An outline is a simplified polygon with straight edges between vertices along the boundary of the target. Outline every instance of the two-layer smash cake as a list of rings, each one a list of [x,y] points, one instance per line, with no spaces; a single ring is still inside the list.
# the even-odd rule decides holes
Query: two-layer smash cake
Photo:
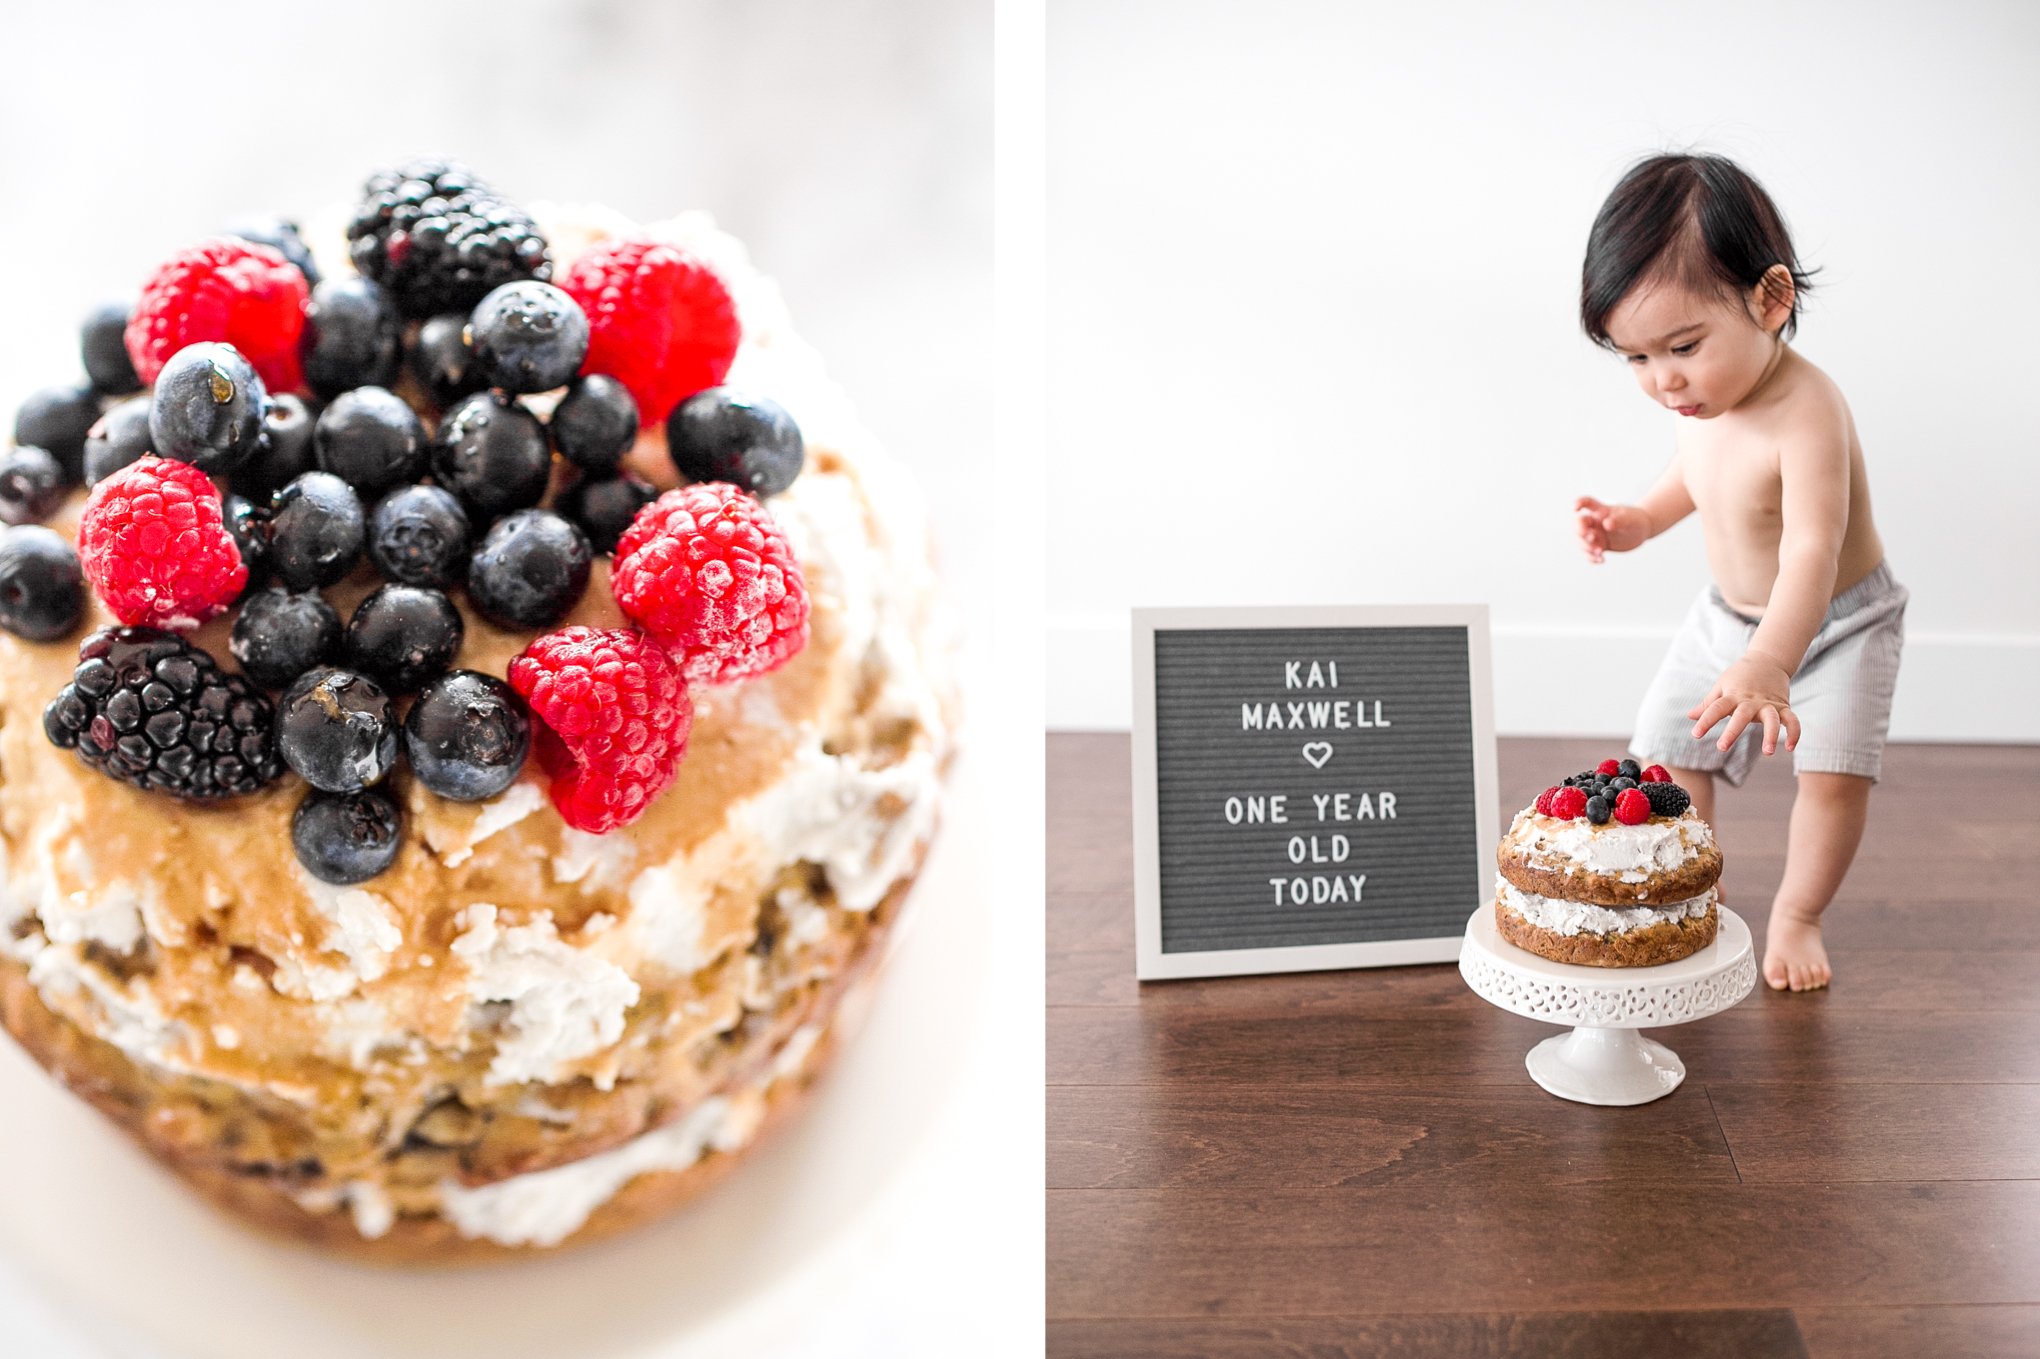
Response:
[[[425,160],[370,178],[345,235],[315,250],[285,221],[250,222],[169,255],[130,302],[94,311],[82,333],[87,382],[37,393],[21,409],[0,476],[0,832],[0,1014],[33,1056],[214,1201],[297,1237],[390,1259],[448,1259],[577,1243],[663,1212],[731,1166],[812,1082],[855,1011],[933,833],[954,720],[948,642],[914,490],[863,432],[741,247],[697,214],[641,228],[604,211],[518,207],[456,164]]]
[[[1723,865],[1710,828],[1691,808],[1690,796],[1658,765],[1640,769],[1634,761],[1610,759],[1547,790],[1516,816],[1498,848],[1495,911],[1499,933],[1516,946],[1555,961],[1605,967],[1653,966],[1686,957],[1713,942],[1718,924],[1716,885]]]

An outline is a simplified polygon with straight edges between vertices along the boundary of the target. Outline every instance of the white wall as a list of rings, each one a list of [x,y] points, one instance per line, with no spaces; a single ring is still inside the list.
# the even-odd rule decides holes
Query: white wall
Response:
[[[1695,524],[1596,569],[1573,546],[1570,505],[1577,494],[1633,498],[1668,460],[1675,418],[1644,401],[1619,363],[1582,338],[1575,320],[1579,265],[1592,215],[1627,163],[1645,152],[1696,146],[1737,157],[1774,193],[1818,279],[1798,347],[1837,380],[1854,408],[1892,566],[1914,592],[1894,737],[1948,740],[2040,739],[2040,156],[2040,7],[2020,3],[1617,5],[1055,2],[1050,5],[1049,723],[1058,727],[1126,725],[1129,605],[1486,600],[1496,625],[1498,728],[1513,733],[1623,733],[1671,629],[1706,576]]]

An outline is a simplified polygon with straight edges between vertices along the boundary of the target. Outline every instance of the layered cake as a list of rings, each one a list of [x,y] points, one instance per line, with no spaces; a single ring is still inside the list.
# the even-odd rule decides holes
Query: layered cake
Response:
[[[428,160],[372,177],[341,238],[313,250],[289,222],[251,222],[170,255],[130,303],[92,313],[82,339],[88,380],[31,397],[0,471],[0,834],[0,1017],[37,1060],[208,1197],[261,1226],[374,1258],[434,1262],[585,1242],[668,1210],[722,1174],[802,1097],[856,1013],[934,831],[955,714],[947,639],[914,490],[863,431],[739,245],[698,214],[642,227],[602,210],[516,206],[461,166]]]
[[[1717,890],[1722,863],[1709,826],[1692,809],[1689,796],[1660,765],[1640,769],[1633,760],[1609,760],[1546,791],[1514,818],[1498,849],[1495,910],[1499,933],[1517,946],[1554,961],[1604,967],[1652,966],[1681,959],[1712,943],[1718,927]]]

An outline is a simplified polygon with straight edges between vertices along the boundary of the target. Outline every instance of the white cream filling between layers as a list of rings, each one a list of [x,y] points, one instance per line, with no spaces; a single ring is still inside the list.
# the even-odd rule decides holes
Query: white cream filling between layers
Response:
[[[1625,883],[1642,882],[1653,873],[1672,871],[1696,857],[1714,843],[1710,827],[1690,810],[1674,819],[1654,820],[1631,826],[1613,822],[1596,826],[1582,818],[1560,821],[1526,809],[1515,817],[1504,842],[1521,847],[1526,861],[1536,867],[1571,873],[1583,872],[1610,877]]]
[[[1700,896],[1673,903],[1626,907],[1612,907],[1560,899],[1522,891],[1497,874],[1496,883],[1498,900],[1531,924],[1568,937],[1586,933],[1607,936],[1670,921],[1701,917],[1715,904],[1717,893],[1713,887]]]

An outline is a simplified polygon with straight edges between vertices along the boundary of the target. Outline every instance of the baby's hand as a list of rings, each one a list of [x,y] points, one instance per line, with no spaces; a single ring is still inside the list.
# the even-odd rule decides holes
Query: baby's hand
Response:
[[[1601,563],[1608,551],[1626,552],[1639,546],[1650,538],[1649,517],[1638,507],[1625,505],[1609,506],[1591,497],[1582,496],[1576,501],[1577,531],[1584,550],[1592,562]]]
[[[1729,720],[1716,748],[1727,752],[1750,724],[1761,721],[1764,732],[1762,752],[1766,757],[1775,753],[1780,729],[1784,730],[1786,750],[1794,750],[1800,735],[1800,723],[1788,704],[1790,675],[1781,665],[1758,653],[1750,652],[1725,670],[1706,698],[1689,710],[1687,716],[1697,719],[1692,735],[1697,740],[1725,718]]]

